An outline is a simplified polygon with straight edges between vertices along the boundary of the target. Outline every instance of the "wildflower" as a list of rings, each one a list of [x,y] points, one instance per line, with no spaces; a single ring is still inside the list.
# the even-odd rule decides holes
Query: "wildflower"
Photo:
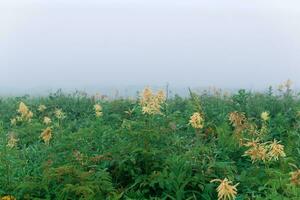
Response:
[[[55,112],[55,114],[56,118],[61,119],[63,119],[65,117],[65,113],[60,109],[56,109]]]
[[[244,145],[251,148],[244,153],[244,156],[249,156],[251,159],[253,163],[259,160],[264,161],[266,160],[267,156],[267,148],[265,144],[264,143],[260,143],[256,140],[252,140],[251,142],[248,142]]]
[[[258,137],[257,139],[254,140],[253,138],[252,140],[245,143],[244,142],[244,146],[249,147],[256,147],[258,145],[259,141]]]
[[[224,180],[216,179],[215,179],[210,182],[220,182],[220,184],[217,188],[218,196],[218,200],[234,200],[236,197],[237,193],[237,189],[236,187],[240,184],[238,183],[232,186],[232,181],[229,181],[226,177]]]
[[[13,196],[11,195],[7,195],[2,197],[1,196],[0,200],[15,200],[17,199]]]
[[[45,144],[49,145],[50,140],[52,137],[52,132],[50,127],[48,127],[41,133],[40,138],[42,138],[42,139],[45,143]]]
[[[12,126],[15,126],[17,124],[17,120],[18,119],[14,118],[10,120]]]
[[[50,118],[48,117],[44,117],[43,122],[44,124],[48,125],[52,122]]]
[[[236,111],[232,112],[229,115],[229,119],[231,123],[234,127],[243,127],[244,123],[245,125],[246,119],[245,115],[244,113],[240,113]]]
[[[33,116],[33,114],[28,108],[25,103],[21,102],[20,101],[19,107],[17,111],[21,114],[20,118],[20,122],[21,121],[25,120],[30,121]]]
[[[38,111],[43,112],[48,108],[44,105],[39,105],[38,110]]]
[[[199,112],[195,112],[190,118],[189,123],[192,127],[196,129],[200,129],[203,128],[204,124],[204,119],[200,113]]]
[[[16,120],[17,122],[21,122],[22,121],[22,117],[18,116],[17,115]]]
[[[166,97],[165,98],[165,94],[164,91],[160,90],[157,92],[157,93],[156,97],[158,102],[164,102]]]
[[[300,170],[299,169],[295,171],[290,173],[290,180],[291,184],[295,185],[296,186],[300,186]]]
[[[7,147],[12,148],[14,148],[16,146],[19,139],[16,138],[15,134],[12,133],[8,135],[8,140]]]
[[[232,125],[234,128],[234,135],[237,140],[239,140],[241,146],[243,142],[242,139],[242,133],[247,127],[248,129],[250,125],[251,126],[248,122],[246,118],[244,113],[240,113],[236,111],[229,113],[229,120]]]
[[[31,119],[33,116],[33,114],[30,110],[27,114],[27,119]]]
[[[269,116],[269,112],[264,111],[264,112],[261,113],[261,119],[264,121],[268,121],[270,117]]]
[[[149,87],[147,87],[143,90],[140,101],[140,105],[142,106],[142,110],[143,114],[159,114],[161,113],[160,108],[161,110],[161,105],[165,100],[165,95],[163,91],[162,90],[158,91],[156,95],[155,95]]]
[[[18,111],[22,116],[27,114],[29,111],[29,110],[25,103],[21,102],[20,102]]]
[[[94,107],[96,117],[101,117],[103,115],[102,110],[102,106],[99,104],[95,104]]]
[[[267,155],[270,160],[272,159],[277,160],[280,158],[278,157],[285,157],[286,155],[284,151],[284,146],[280,144],[279,145],[280,141],[278,143],[275,139],[270,145],[268,145],[269,150],[268,155]]]

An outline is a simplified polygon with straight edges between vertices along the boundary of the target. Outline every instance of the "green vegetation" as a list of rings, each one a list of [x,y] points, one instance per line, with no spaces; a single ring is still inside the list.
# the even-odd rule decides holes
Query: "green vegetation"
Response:
[[[297,168],[300,164],[300,97],[287,87],[274,94],[271,88],[267,93],[258,93],[242,90],[232,95],[226,95],[218,92],[213,94],[206,92],[199,94],[192,93],[188,99],[177,96],[165,100],[159,99],[160,92],[152,99],[144,96],[144,101],[139,98],[135,100],[127,99],[106,100],[78,93],[68,94],[58,92],[45,97],[4,97],[0,99],[0,197],[11,195],[18,199],[58,199],[67,200],[84,199],[88,200],[97,199],[126,199],[130,200],[145,199],[162,199],[179,200],[194,199],[213,200],[218,199],[217,186],[226,178],[234,185],[239,183],[236,187],[237,193],[232,195],[238,200],[250,199],[265,200],[281,200],[300,199],[300,173]],[[193,127],[193,120],[200,120],[204,121]],[[273,149],[274,141],[279,149],[277,152]]]

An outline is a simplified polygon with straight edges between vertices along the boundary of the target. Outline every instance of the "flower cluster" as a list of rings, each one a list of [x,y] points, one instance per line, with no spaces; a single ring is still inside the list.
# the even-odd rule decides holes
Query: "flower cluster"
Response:
[[[20,102],[18,111],[21,115],[21,118],[25,120],[29,120],[27,121],[31,120],[31,119],[33,116],[33,114],[28,108],[25,104],[26,103]]]
[[[39,105],[38,110],[38,111],[43,112],[48,108],[44,105]]]
[[[276,161],[277,160],[281,157],[285,157],[286,155],[284,151],[284,146],[280,144],[275,140],[272,142],[260,143],[258,139],[247,142],[243,146],[250,147],[244,154],[244,156],[248,156],[251,158],[252,162],[260,161],[264,161],[264,163],[267,159],[269,161],[274,160]]]
[[[7,147],[12,148],[13,148],[17,145],[17,141],[18,143],[19,139],[17,139],[14,133],[10,133],[8,136],[8,140]]]
[[[300,186],[300,170],[298,169],[295,171],[290,173],[290,180],[291,184],[295,185],[296,186]]]
[[[41,133],[40,137],[44,142],[45,144],[49,145],[49,143],[52,137],[52,132],[50,127],[48,127]]]
[[[217,188],[218,196],[218,200],[232,200],[236,198],[237,193],[237,189],[236,187],[240,184],[238,183],[232,186],[232,181],[230,181],[226,178],[222,180],[220,179],[215,179],[210,182],[220,182],[219,186]]]
[[[270,117],[269,116],[269,112],[264,111],[264,112],[261,113],[261,118],[264,122],[268,121]]]
[[[43,120],[43,122],[45,125],[49,125],[52,121],[49,117],[45,116]]]
[[[244,156],[249,156],[251,159],[253,163],[260,160],[261,161],[266,161],[267,157],[267,148],[265,143],[259,143],[258,140],[253,140],[243,145],[250,148],[244,153]]]
[[[234,127],[234,131],[236,139],[238,139],[240,143],[240,146],[243,142],[242,137],[242,132],[246,129],[251,127],[251,126],[248,122],[246,117],[245,114],[240,112],[234,111],[229,114],[229,120],[233,127]]]
[[[30,122],[33,116],[33,114],[26,105],[25,103],[21,102],[20,101],[19,107],[17,111],[19,114],[20,115],[12,119],[11,120],[11,125],[17,125],[15,124],[19,121],[28,121]]]
[[[96,117],[101,117],[103,115],[102,110],[102,106],[99,104],[95,104],[94,107],[94,109]]]
[[[1,196],[0,200],[15,200],[17,199],[13,196],[11,195],[7,195],[2,197]]]
[[[204,125],[204,119],[201,113],[197,112],[195,112],[190,118],[189,123],[193,128],[198,129],[202,129]]]
[[[65,118],[65,113],[61,110],[63,109],[56,109],[55,112],[54,112],[57,119],[61,119]]]
[[[284,146],[282,144],[278,144],[281,142],[277,142],[274,138],[274,141],[268,145],[269,152],[268,153],[268,157],[271,161],[271,159],[278,160],[280,156],[281,157],[285,157],[286,155],[284,151]]]
[[[244,126],[246,122],[247,121],[244,113],[240,113],[236,111],[232,112],[229,115],[229,120],[232,125],[237,128],[241,127],[240,128],[244,127]]]
[[[161,90],[156,93],[155,95],[149,87],[146,87],[143,91],[140,100],[140,105],[142,106],[142,110],[143,114],[151,114],[149,115],[157,114],[161,114],[161,106],[165,101],[165,95],[163,91]]]

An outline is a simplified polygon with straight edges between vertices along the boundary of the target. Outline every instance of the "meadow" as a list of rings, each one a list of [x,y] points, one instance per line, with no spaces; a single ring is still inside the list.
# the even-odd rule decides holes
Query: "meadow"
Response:
[[[300,200],[300,122],[300,103],[299,94],[291,90],[289,81],[276,89],[269,88],[266,92],[256,92],[243,90],[230,94],[217,90],[198,93],[191,91],[189,97],[174,96],[170,98],[165,91],[153,91],[148,87],[135,98],[106,99],[99,95],[90,96],[80,92],[69,94],[59,91],[44,97],[34,97],[28,96],[0,98],[0,199],[6,200],[19,199],[54,199],[71,200],[80,199],[91,200],[95,199],[126,200],[158,199],[183,200],[193,199],[208,200],[278,200]]]

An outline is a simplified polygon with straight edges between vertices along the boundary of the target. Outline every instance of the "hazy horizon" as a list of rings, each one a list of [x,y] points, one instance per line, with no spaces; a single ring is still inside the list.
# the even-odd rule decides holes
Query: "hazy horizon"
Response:
[[[34,88],[43,91],[48,91],[60,88],[73,89],[115,88],[138,87],[149,85],[164,87],[167,83],[176,88],[196,87],[241,88],[264,90],[270,85],[275,86],[288,79],[292,79],[295,88],[299,88],[300,60],[300,2],[293,0],[282,1],[276,0],[262,0],[247,1],[229,0],[225,1],[209,0],[147,0],[143,1],[135,0],[104,0],[100,1],[92,0],[81,1],[77,0],[53,0],[49,1],[33,0],[2,0],[0,4],[0,22],[1,26],[0,37],[0,93],[11,92],[34,92]]]

